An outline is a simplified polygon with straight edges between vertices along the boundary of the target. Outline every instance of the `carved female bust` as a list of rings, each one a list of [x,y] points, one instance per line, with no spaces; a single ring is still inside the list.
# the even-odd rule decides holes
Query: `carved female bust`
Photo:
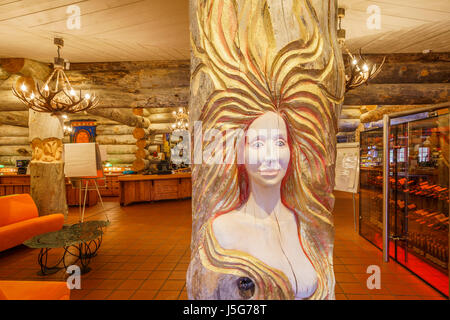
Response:
[[[205,134],[214,130],[214,139],[204,139],[201,150],[204,154],[203,163],[193,165],[193,224],[191,261],[187,276],[188,295],[192,299],[334,299],[333,246],[333,223],[332,219],[334,171],[337,118],[344,91],[342,59],[334,33],[335,1],[239,0],[228,1],[212,0],[199,1],[191,0],[191,27],[193,48],[190,113],[193,120],[201,120]],[[220,153],[223,160],[220,164],[208,161]],[[199,144],[199,138],[194,136],[195,143]]]

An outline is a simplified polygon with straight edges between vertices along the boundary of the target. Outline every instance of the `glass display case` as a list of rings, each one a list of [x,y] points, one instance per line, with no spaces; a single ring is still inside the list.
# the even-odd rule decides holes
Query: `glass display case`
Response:
[[[360,137],[360,190],[359,194],[360,200],[360,210],[359,231],[361,235],[376,246],[381,249],[382,245],[382,203],[383,197],[382,186],[383,162],[383,130],[382,128],[361,132]]]
[[[449,151],[448,147],[449,137],[449,122],[447,109],[444,113],[429,113],[426,118],[401,122],[391,126],[389,141],[389,227],[389,255],[443,294],[448,296],[449,290],[449,184]],[[361,132],[360,205],[360,234],[379,248],[382,246],[383,167],[382,163],[383,143],[383,129]]]

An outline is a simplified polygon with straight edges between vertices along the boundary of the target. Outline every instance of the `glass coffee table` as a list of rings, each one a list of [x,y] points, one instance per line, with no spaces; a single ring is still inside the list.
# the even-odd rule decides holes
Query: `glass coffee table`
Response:
[[[80,267],[83,274],[90,271],[89,264],[92,257],[96,256],[98,250],[102,242],[103,228],[109,225],[110,221],[87,221],[79,223],[64,226],[61,230],[47,233],[36,236],[22,243],[31,248],[36,248],[40,249],[38,257],[38,262],[41,268],[37,275],[47,275],[55,273],[62,269],[61,262],[66,270],[70,266],[66,264],[66,256],[72,256],[76,258],[73,264],[80,260]],[[55,265],[48,267],[48,252],[55,248],[63,248],[64,252],[62,256]]]

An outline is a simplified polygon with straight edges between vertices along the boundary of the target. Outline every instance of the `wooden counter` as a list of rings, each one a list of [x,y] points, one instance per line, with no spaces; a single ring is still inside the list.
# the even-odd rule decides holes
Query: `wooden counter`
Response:
[[[118,197],[120,194],[120,188],[119,184],[118,177],[123,175],[120,173],[105,173],[105,186],[100,188],[99,189],[100,193],[102,197]]]
[[[4,175],[0,177],[0,196],[16,194],[30,193],[30,175]],[[79,189],[74,189],[66,178],[66,192],[67,204],[70,206],[78,206],[79,202]],[[97,191],[93,190],[88,192],[86,202],[86,206],[92,206],[98,203],[98,198]],[[82,195],[84,198],[84,191]]]
[[[190,173],[176,173],[178,174],[160,175],[123,175],[118,178],[120,185],[120,205],[127,205],[134,202],[144,202],[169,199],[179,199],[191,197],[192,189]]]

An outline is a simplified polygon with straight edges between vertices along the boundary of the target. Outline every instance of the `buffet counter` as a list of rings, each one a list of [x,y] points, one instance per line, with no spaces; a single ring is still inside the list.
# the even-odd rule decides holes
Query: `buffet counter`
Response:
[[[12,174],[10,175],[4,175],[0,176],[0,196],[16,194],[30,193],[30,175],[22,175]],[[79,190],[73,187],[68,178],[66,178],[66,197],[68,206],[79,206]],[[98,203],[98,196],[96,190],[89,190],[86,197],[86,206],[92,206]]]
[[[176,174],[158,175],[123,175],[118,177],[120,188],[120,204],[124,206],[136,202],[144,202],[171,199],[179,199],[191,197],[192,188],[191,183],[191,173],[174,173]]]

